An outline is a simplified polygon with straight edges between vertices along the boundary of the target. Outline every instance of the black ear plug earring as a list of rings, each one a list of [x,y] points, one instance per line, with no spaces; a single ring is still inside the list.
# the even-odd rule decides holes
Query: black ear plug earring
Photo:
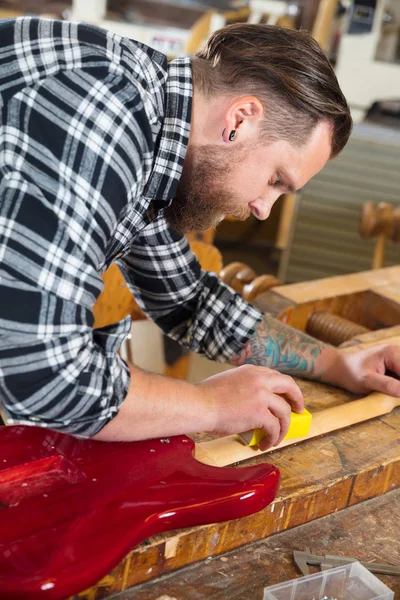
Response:
[[[229,137],[229,141],[233,141],[235,139],[236,135],[236,130],[232,130],[230,133]],[[222,137],[224,136],[225,130],[225,128],[222,133]]]

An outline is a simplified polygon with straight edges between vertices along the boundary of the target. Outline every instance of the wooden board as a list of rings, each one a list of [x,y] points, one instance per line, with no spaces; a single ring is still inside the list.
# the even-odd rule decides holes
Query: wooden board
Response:
[[[400,266],[394,266],[385,268],[346,275],[282,286],[275,288],[274,291],[281,296],[298,304],[324,298],[332,297],[359,292],[370,289],[378,289],[382,286],[397,285],[400,279]]]
[[[279,468],[282,476],[280,492],[274,504],[259,513],[240,520],[188,529],[154,537],[133,550],[116,569],[94,587],[74,597],[87,600],[97,600],[186,566],[227,552],[347,508],[369,499],[376,498],[400,486],[400,409],[395,409],[391,414],[329,435],[254,458],[249,463],[270,462]],[[385,269],[332,279],[330,290],[328,280],[278,288],[264,295],[263,309],[276,315],[302,302],[328,301],[335,302],[335,295],[346,295],[346,290],[355,295],[363,295],[368,302],[359,304],[359,310],[368,308],[367,304],[377,296],[377,310],[369,317],[379,323],[380,318],[388,320],[386,325],[397,325],[398,309],[394,288],[395,278],[400,279],[400,267]],[[315,382],[298,381],[306,399],[307,406],[314,412],[330,406],[337,406],[356,397],[344,391]],[[399,333],[399,326],[373,332],[361,336],[353,342],[358,348],[375,344]],[[380,295],[383,284],[390,287],[390,293]],[[211,437],[204,434],[196,437],[196,441],[205,441]],[[292,289],[283,295],[285,288]]]
[[[264,588],[297,578],[301,576],[293,560],[293,550],[305,551],[307,547],[320,555],[331,554],[354,557],[362,561],[396,565],[400,564],[400,489],[379,498],[362,503],[321,519],[221,556],[206,560],[193,567],[186,567],[173,576],[164,576],[156,581],[141,585],[119,596],[118,600],[158,600],[162,597],[190,600],[202,600],[209,597],[215,600],[258,600],[262,598]],[[396,598],[400,598],[400,576],[375,575],[394,592]]]

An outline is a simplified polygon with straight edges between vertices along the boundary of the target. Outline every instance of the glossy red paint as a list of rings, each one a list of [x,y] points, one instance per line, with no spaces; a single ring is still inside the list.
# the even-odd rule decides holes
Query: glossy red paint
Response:
[[[263,508],[273,500],[278,488],[279,472],[275,467],[265,464],[237,469],[209,467],[193,458],[194,442],[185,436],[130,443],[111,443],[79,439],[37,427],[0,427],[0,572],[0,598],[7,600],[61,600],[94,584],[120,562],[133,547],[149,536],[172,529],[243,517]]]

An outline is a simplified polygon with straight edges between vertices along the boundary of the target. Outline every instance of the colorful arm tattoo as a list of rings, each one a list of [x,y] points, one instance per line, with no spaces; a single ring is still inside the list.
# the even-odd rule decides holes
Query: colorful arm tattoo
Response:
[[[232,365],[239,366],[245,364],[250,364],[264,366],[275,369],[283,373],[314,378],[318,376],[315,370],[315,363],[323,350],[329,347],[313,338],[278,321],[266,314],[263,320],[240,353],[231,360]]]

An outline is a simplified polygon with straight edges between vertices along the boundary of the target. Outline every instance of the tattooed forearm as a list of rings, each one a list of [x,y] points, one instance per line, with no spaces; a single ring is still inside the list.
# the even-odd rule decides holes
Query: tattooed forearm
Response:
[[[234,357],[231,362],[236,366],[244,364],[254,364],[276,369],[281,372],[293,375],[299,375],[305,377],[319,377],[314,366],[321,353],[328,346],[299,331],[287,326],[266,314],[264,319],[238,356]]]

